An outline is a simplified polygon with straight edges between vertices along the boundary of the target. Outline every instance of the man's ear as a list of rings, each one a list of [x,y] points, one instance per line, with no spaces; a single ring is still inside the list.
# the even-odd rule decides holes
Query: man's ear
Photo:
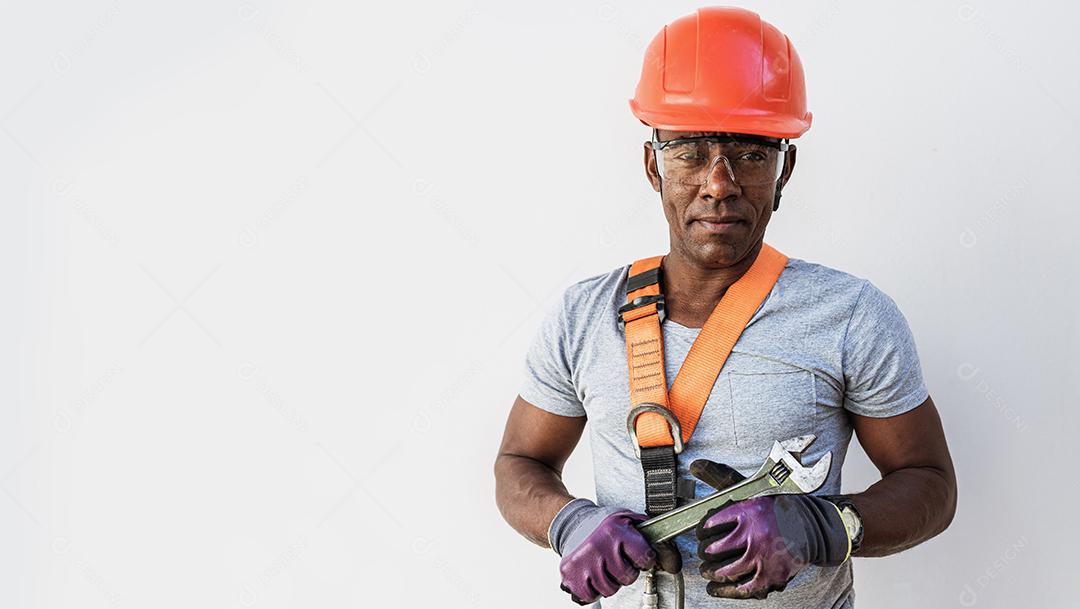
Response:
[[[784,164],[781,177],[781,184],[786,186],[793,172],[796,163],[797,149],[795,145],[789,145],[789,149],[785,155]]]
[[[792,174],[795,166],[797,151],[795,145],[789,145],[788,150],[784,157],[784,164],[781,175],[776,184],[773,205],[773,212],[778,211],[782,194],[782,188],[786,185]]]
[[[655,157],[651,146],[651,142],[644,142],[644,165],[647,178],[655,191],[660,193],[661,185],[655,161]]]

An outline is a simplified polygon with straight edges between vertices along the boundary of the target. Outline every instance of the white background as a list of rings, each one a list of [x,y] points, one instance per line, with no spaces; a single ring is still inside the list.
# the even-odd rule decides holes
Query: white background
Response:
[[[505,417],[521,379],[523,355],[542,315],[570,283],[667,250],[666,224],[641,169],[641,143],[649,134],[627,109],[646,44],[662,25],[696,8],[688,2],[606,3],[396,2],[374,9],[347,2],[108,2],[23,2],[0,17],[0,263],[5,291],[0,310],[0,607],[571,607],[557,580],[557,557],[517,537],[495,510],[491,467]],[[813,128],[799,141],[798,165],[767,239],[785,253],[869,278],[899,302],[916,335],[928,385],[943,417],[959,478],[959,512],[947,533],[902,555],[855,561],[859,607],[1074,607],[1076,376],[1078,346],[1075,170],[1080,61],[1074,42],[1077,10],[1064,2],[746,2],[791,37],[806,67]],[[863,490],[878,473],[854,445],[845,472],[845,491]],[[587,443],[570,462],[565,478],[573,493],[592,494]]]

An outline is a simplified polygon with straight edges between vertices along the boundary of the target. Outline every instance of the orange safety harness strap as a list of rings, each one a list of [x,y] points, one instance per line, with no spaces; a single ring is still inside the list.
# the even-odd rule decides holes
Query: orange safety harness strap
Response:
[[[692,435],[720,371],[750,319],[768,296],[787,263],[788,257],[763,242],[760,252],[749,270],[729,287],[705,323],[681,366],[669,393],[666,382],[661,326],[664,316],[664,298],[660,288],[660,269],[663,255],[635,261],[631,266],[627,282],[627,304],[619,309],[619,321],[625,332],[632,413],[628,426],[635,438],[635,449],[646,464],[642,449],[674,446],[676,455]],[[664,472],[664,486],[674,486],[674,472]],[[646,495],[650,495],[649,467],[646,467]],[[672,494],[669,510],[674,507],[673,487]],[[678,439],[672,435],[672,429],[677,430]]]

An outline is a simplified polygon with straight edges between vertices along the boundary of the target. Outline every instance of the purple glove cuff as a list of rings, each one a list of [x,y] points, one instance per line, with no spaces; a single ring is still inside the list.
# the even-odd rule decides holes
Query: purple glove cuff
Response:
[[[615,507],[600,507],[590,500],[582,498],[577,498],[567,503],[556,515],[549,526],[548,533],[549,546],[561,557],[570,552],[582,543],[599,525],[607,517],[624,509]]]

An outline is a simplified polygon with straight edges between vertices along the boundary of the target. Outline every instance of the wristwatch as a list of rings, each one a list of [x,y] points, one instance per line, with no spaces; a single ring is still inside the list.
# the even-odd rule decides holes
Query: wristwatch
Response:
[[[862,519],[854,503],[844,496],[831,496],[826,498],[836,505],[840,512],[840,515],[851,543],[851,554],[855,553],[861,544],[863,533],[863,528]]]

